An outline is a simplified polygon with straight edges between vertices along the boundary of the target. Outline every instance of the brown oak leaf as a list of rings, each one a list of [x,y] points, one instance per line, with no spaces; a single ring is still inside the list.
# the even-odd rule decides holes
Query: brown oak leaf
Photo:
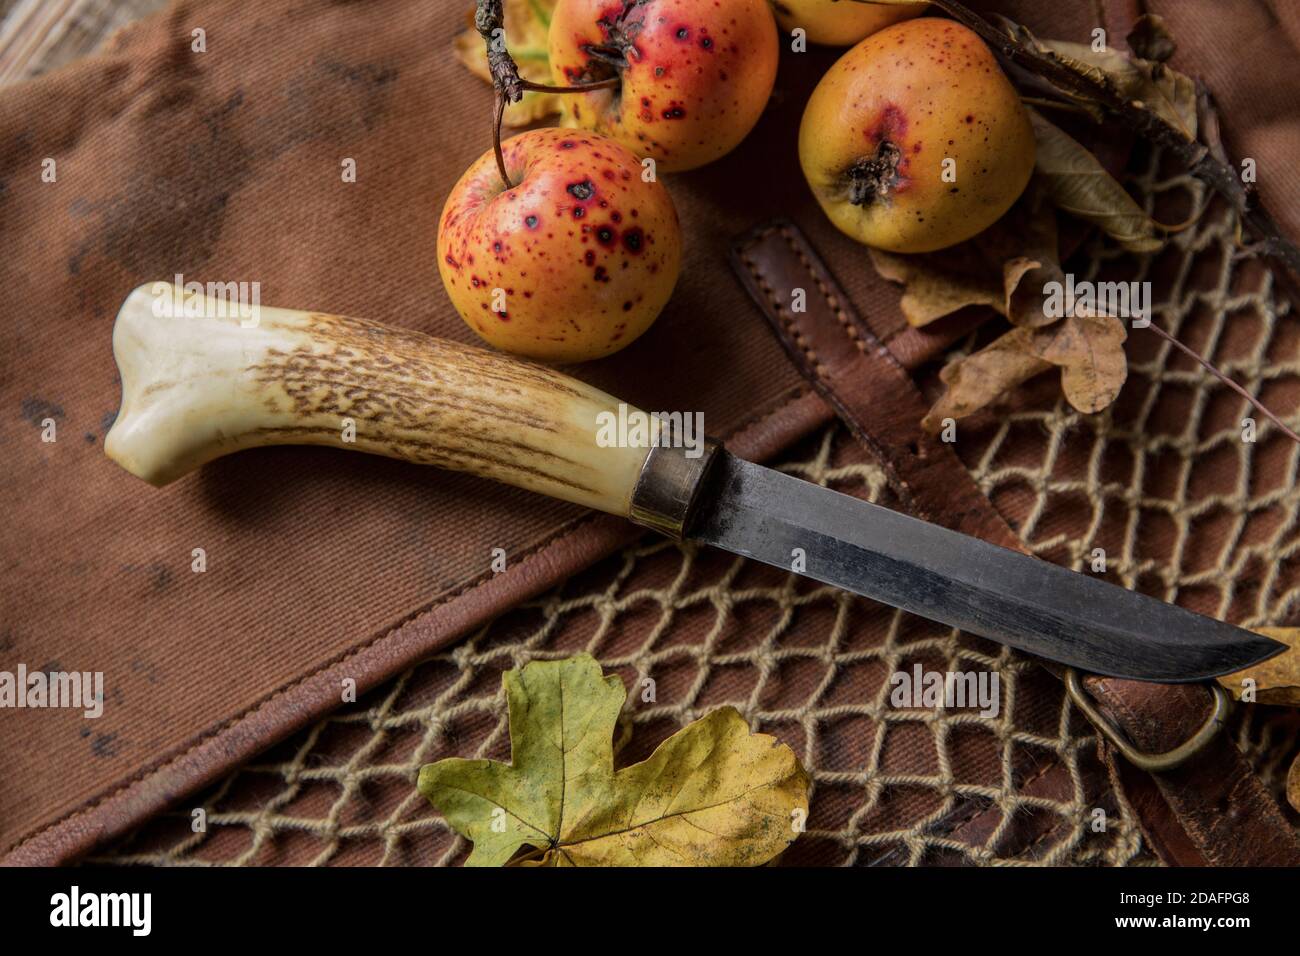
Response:
[[[1030,341],[1036,332],[1030,328],[1014,328],[981,350],[951,362],[939,374],[947,389],[922,420],[922,426],[933,434],[942,430],[946,419],[959,420],[987,406],[1013,388],[1052,367],[1050,363],[1034,354]]]
[[[1119,320],[1109,316],[1068,316],[1053,325],[1039,328],[1024,327],[1012,329],[975,354],[954,360],[939,373],[947,389],[921,423],[933,434],[942,429],[944,418],[958,420],[983,408],[1026,380],[1055,367],[1061,369],[1062,392],[1071,405],[1081,412],[1094,413],[1107,407],[1117,396],[1127,376],[1127,363],[1123,345],[1127,333]]]
[[[900,306],[908,323],[919,328],[968,306],[989,306],[1020,326],[1040,326],[1057,320],[1043,312],[1044,287],[1050,281],[1064,281],[1059,259],[1056,219],[1045,189],[1034,183],[1001,220],[971,240],[935,253],[905,255],[869,249],[874,268],[882,277],[905,285]]]

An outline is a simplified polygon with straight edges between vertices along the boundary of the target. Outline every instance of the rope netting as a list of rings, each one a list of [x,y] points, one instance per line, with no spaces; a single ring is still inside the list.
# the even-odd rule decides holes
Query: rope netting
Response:
[[[159,817],[93,861],[114,864],[452,864],[468,849],[414,790],[420,765],[446,756],[508,758],[508,731],[499,674],[529,662],[589,651],[631,688],[619,763],[638,761],[668,734],[719,705],[735,705],[756,730],[775,735],[795,749],[814,781],[808,832],[785,854],[785,862],[861,864],[1150,864],[1133,813],[1098,766],[1095,735],[1054,679],[1032,661],[1007,649],[752,562],[663,540],[646,540],[498,620],[232,773],[218,787]],[[1102,549],[1109,579],[1246,625],[1288,622],[1300,586],[1296,447],[1260,416],[1252,442],[1242,438],[1249,405],[1149,331],[1130,332],[1130,377],[1118,402],[1101,415],[1083,416],[1068,407],[1051,376],[1035,381],[998,409],[961,423],[958,453],[1035,554],[1078,568],[1090,566]],[[1079,279],[1118,275],[1155,285],[1154,319],[1296,424],[1300,397],[1300,333],[1266,269],[1235,255],[1236,218],[1185,176],[1164,174],[1155,155],[1143,158],[1131,187],[1151,211],[1195,208],[1201,217],[1155,255],[1134,257],[1099,239],[1072,262]],[[839,425],[831,425],[787,454],[783,471],[868,499],[895,505],[882,471]],[[1002,702],[994,718],[968,708],[896,707],[889,676],[919,664],[929,670],[996,673]],[[1277,787],[1297,742],[1287,712],[1242,706],[1231,730],[1271,784]],[[643,679],[653,679],[653,700],[642,700]]]

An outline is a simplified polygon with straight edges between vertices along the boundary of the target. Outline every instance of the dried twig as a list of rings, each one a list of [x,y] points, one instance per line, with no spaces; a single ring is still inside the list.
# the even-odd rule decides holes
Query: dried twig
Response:
[[[565,88],[532,82],[521,76],[516,63],[508,51],[505,39],[503,0],[476,0],[475,28],[485,43],[488,65],[495,92],[493,128],[493,141],[498,170],[507,189],[513,188],[505,163],[501,145],[501,128],[506,104],[520,101],[525,92],[560,94],[581,93],[617,87],[622,80],[617,76],[590,82],[576,83]]]
[[[1061,63],[1026,46],[956,0],[929,0],[933,5],[972,30],[1006,59],[1047,80],[1056,87],[1091,99],[1131,130],[1167,150],[1185,166],[1190,174],[1205,182],[1232,204],[1247,225],[1261,240],[1251,248],[1283,265],[1295,278],[1300,279],[1300,249],[1283,235],[1272,216],[1264,209],[1252,184],[1245,183],[1221,150],[1216,151],[1199,142],[1187,139],[1182,133],[1151,110],[1126,98],[1110,86],[1070,69]]]
[[[1218,369],[1202,356],[1172,336],[1153,322],[1148,327],[1176,348],[1194,360],[1223,383],[1246,399],[1253,407],[1279,427],[1281,431],[1295,442],[1300,443],[1300,436],[1283,421],[1246,390]]]

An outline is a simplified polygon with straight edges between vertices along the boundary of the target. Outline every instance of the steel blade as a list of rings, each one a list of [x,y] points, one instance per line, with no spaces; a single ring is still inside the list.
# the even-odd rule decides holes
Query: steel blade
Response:
[[[1231,673],[1280,653],[1284,644],[1105,582],[723,454],[690,538],[791,571],[795,549],[802,549],[808,577],[1051,660],[1097,674],[1163,682],[1187,682]]]

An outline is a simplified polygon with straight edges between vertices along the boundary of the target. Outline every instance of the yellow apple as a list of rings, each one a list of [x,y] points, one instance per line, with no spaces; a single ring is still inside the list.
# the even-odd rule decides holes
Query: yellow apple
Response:
[[[874,34],[848,51],[824,76],[806,106],[798,138],[802,169],[822,209],[841,231],[870,246],[902,253],[932,251],[969,239],[999,219],[1023,192],[1034,169],[1035,137],[1024,105],[987,46],[969,29],[948,19],[922,18],[901,23]]]
[[[804,28],[808,40],[813,43],[834,46],[849,46],[890,25],[918,16],[928,8],[926,3],[879,4],[849,0],[772,0],[779,26],[788,33],[796,28]]]

